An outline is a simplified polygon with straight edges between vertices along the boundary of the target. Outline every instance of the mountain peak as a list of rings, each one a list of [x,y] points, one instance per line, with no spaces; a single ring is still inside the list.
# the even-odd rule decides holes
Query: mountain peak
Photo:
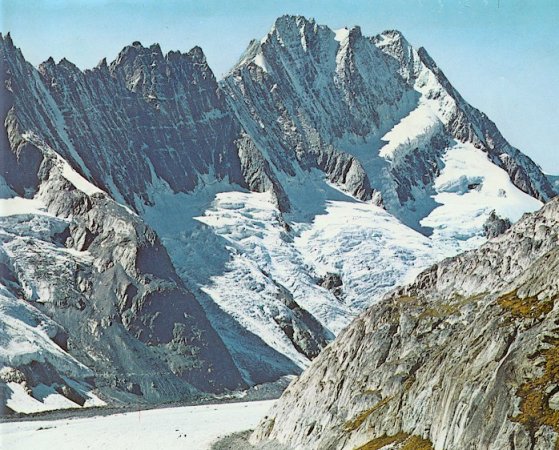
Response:
[[[164,55],[160,46],[158,43],[151,44],[149,47],[143,46],[138,40],[129,45],[124,47],[119,53],[116,59],[110,65],[113,69],[120,66],[132,64],[133,65],[144,65],[153,69],[157,66],[159,62],[176,62],[182,59],[187,59],[190,63],[195,64],[203,65],[207,66],[207,61],[203,50],[198,46],[194,47],[186,53],[178,51],[170,51]]]
[[[106,57],[105,57],[101,59],[97,65],[96,68],[101,69],[107,68],[108,66]]]
[[[412,47],[408,40],[405,37],[399,30],[392,29],[390,30],[386,30],[371,38],[372,42],[378,47],[393,54],[393,56],[401,56],[403,54],[407,54],[411,51]]]
[[[308,19],[301,15],[290,15],[286,14],[277,18],[274,24],[273,28],[279,29],[283,29],[287,27],[297,26],[297,27],[309,25],[313,26],[317,24],[313,18]]]
[[[398,30],[394,29],[389,29],[382,32],[378,35],[377,36],[386,38],[397,39],[402,39],[406,40],[402,32]]]
[[[307,19],[305,16],[285,15],[277,18],[269,33],[261,40],[261,44],[267,41],[270,37],[274,36],[278,38],[280,42],[284,45],[294,39],[298,40],[311,30],[314,31],[319,27],[313,18]]]
[[[152,58],[152,56],[156,56],[158,58],[162,57],[162,53],[160,48],[158,44],[153,44],[149,47],[143,46],[140,41],[134,41],[133,43],[124,47],[119,53],[117,57],[113,63],[118,65],[125,62],[134,60],[138,57]]]
[[[40,73],[44,75],[48,72],[54,72],[58,71],[62,69],[69,72],[76,73],[82,73],[82,71],[74,64],[70,61],[64,57],[60,59],[58,63],[54,60],[52,56],[40,64],[38,68]]]
[[[0,41],[1,41],[7,45],[13,46],[13,42],[10,31],[9,33],[8,31],[4,36],[1,32],[0,35]]]
[[[17,47],[14,43],[10,31],[5,34],[0,33],[0,49],[1,49],[9,53],[15,53],[17,58],[24,58],[20,48]]]
[[[58,65],[65,68],[69,69],[69,70],[81,72],[81,70],[73,63],[66,58],[64,57],[59,61]]]
[[[201,47],[199,46],[194,46],[187,54],[192,60],[194,63],[206,65],[207,63],[206,57]]]
[[[42,63],[40,64],[42,65],[53,66],[57,64],[52,56],[48,56],[50,57]]]

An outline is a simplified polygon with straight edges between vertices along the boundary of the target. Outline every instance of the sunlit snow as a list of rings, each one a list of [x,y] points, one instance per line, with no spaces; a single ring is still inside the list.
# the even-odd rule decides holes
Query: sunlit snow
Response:
[[[235,432],[253,428],[272,406],[274,401],[252,402],[156,409],[104,416],[82,418],[0,423],[0,447],[13,450],[44,449],[70,450],[90,448],[94,449],[151,450],[159,448],[168,450],[177,449],[207,450],[217,438]]]
[[[266,61],[264,56],[261,52],[257,54],[254,59],[254,63],[261,68],[264,72],[268,72]]]
[[[383,294],[396,285],[411,281],[422,269],[445,256],[444,251],[428,238],[402,224],[384,210],[372,204],[346,201],[329,201],[326,206],[326,214],[318,215],[310,226],[301,226],[302,232],[299,238],[295,239],[295,245],[305,257],[305,262],[319,273],[333,272],[341,275],[345,285],[344,290],[348,304],[354,312],[362,311]]]
[[[69,181],[78,189],[88,195],[91,195],[95,193],[102,192],[102,190],[98,188],[87,180],[70,166],[66,161],[61,158],[58,160],[62,163],[63,176]]]
[[[412,148],[416,142],[424,141],[428,140],[433,133],[443,125],[435,114],[427,104],[420,104],[417,108],[413,110],[388,132],[383,136],[382,140],[388,142],[379,150],[379,156],[393,161],[397,157],[399,148]]]
[[[346,27],[345,27],[335,30],[334,29],[335,35],[335,40],[339,42],[341,42],[345,40],[348,37],[349,33],[349,29]]]
[[[37,198],[30,199],[19,197],[14,197],[12,198],[0,199],[0,217],[4,217],[16,215],[31,214],[47,214],[45,205]]]
[[[444,162],[445,166],[436,180],[434,187],[437,193],[433,198],[440,205],[421,221],[422,226],[434,228],[432,239],[456,246],[460,250],[475,248],[485,241],[482,232],[483,225],[491,211],[495,210],[499,216],[508,218],[514,223],[526,212],[532,212],[543,206],[540,201],[519,190],[511,181],[507,173],[492,163],[484,152],[476,148],[471,144],[457,144],[445,153]]]

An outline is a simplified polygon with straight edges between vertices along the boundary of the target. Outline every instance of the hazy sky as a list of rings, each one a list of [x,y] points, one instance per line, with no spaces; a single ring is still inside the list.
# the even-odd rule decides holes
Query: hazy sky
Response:
[[[360,25],[364,34],[373,35],[386,29],[400,29],[412,44],[425,47],[454,85],[470,103],[482,110],[494,121],[508,140],[530,156],[548,172],[559,174],[559,88],[559,0],[335,0],[138,0],[0,0],[0,27],[2,32],[11,31],[15,43],[34,65],[52,56],[57,60],[65,57],[82,68],[91,68],[105,55],[111,61],[124,46],[138,39],[146,46],[158,41],[164,51],[173,50],[187,51],[195,45],[201,46],[218,78],[228,70],[244,50],[251,38],[260,38],[270,29],[276,17],[286,13],[306,15],[335,29],[343,26]]]

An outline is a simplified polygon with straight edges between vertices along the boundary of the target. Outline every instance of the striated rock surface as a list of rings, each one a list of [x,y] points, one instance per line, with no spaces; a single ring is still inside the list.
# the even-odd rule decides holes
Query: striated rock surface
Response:
[[[559,200],[552,200],[536,213],[526,216],[509,230],[476,250],[445,260],[424,272],[411,284],[398,289],[356,319],[285,392],[280,400],[250,438],[258,448],[267,442],[270,447],[312,449],[345,448],[524,449],[548,449],[557,446],[559,426],[556,410],[559,294]]]
[[[547,177],[550,183],[554,189],[556,193],[559,192],[559,176],[553,175],[547,175]]]
[[[191,191],[200,182],[199,177],[211,173],[218,178],[227,178],[242,185],[242,177],[235,141],[239,128],[218,97],[216,81],[200,49],[196,47],[186,54],[171,52],[164,56],[156,44],[147,49],[138,43],[125,47],[110,67],[104,60],[94,69],[83,72],[64,58],[57,64],[50,58],[36,70],[26,62],[8,37],[3,42],[4,63],[13,111],[22,130],[39,135],[85,177],[115,198],[135,207],[136,202],[150,202],[148,187],[159,177],[175,191]]]
[[[156,234],[142,219],[128,208],[115,202],[111,197],[134,204],[136,198],[147,199],[145,186],[158,163],[180,170],[164,174],[176,188],[192,188],[185,172],[197,163],[190,159],[181,163],[160,157],[150,169],[148,160],[141,155],[124,151],[124,143],[131,144],[134,137],[154,139],[168,149],[153,130],[166,130],[162,119],[148,111],[142,121],[137,117],[146,101],[142,97],[124,93],[124,74],[120,86],[102,65],[95,71],[83,73],[65,60],[57,65],[48,60],[38,72],[26,62],[8,37],[2,38],[2,114],[5,126],[1,146],[3,166],[2,243],[7,269],[1,280],[6,290],[2,305],[17,301],[12,309],[3,309],[3,333],[11,347],[11,339],[32,337],[33,346],[9,350],[2,356],[2,366],[23,372],[31,397],[47,406],[44,389],[55,390],[68,399],[70,382],[83,382],[79,388],[85,393],[95,386],[105,400],[135,402],[164,402],[199,396],[203,392],[220,392],[242,388],[245,384],[227,349],[210,324],[203,309],[178,276],[165,248]],[[20,402],[18,387],[13,385],[12,394],[3,395],[3,403]],[[213,155],[207,155],[206,171],[217,169]],[[132,129],[131,123],[122,123],[128,116],[146,130]],[[9,204],[24,206],[22,211],[9,212]],[[27,370],[32,364],[39,365],[42,369]]]

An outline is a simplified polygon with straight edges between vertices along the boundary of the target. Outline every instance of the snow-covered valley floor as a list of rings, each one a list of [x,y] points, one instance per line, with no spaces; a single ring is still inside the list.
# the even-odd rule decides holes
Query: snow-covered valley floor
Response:
[[[0,448],[14,450],[42,449],[71,450],[83,449],[140,450],[165,449],[200,450],[209,449],[211,444],[219,437],[235,432],[254,428],[276,400],[206,405],[147,410],[113,415],[73,419],[9,422],[0,424]]]

